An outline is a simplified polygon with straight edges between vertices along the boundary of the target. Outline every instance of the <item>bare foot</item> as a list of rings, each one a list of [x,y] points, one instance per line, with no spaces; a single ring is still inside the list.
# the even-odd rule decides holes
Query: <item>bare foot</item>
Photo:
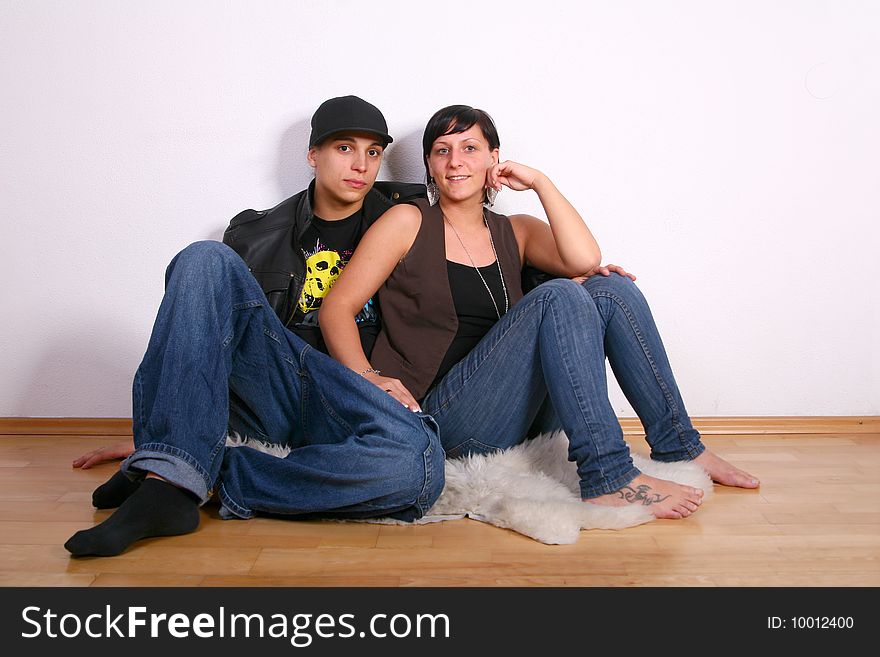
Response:
[[[703,491],[699,489],[656,478],[640,473],[633,481],[616,492],[585,500],[591,503],[610,506],[624,506],[632,504],[647,506],[656,517],[676,519],[687,517],[697,509],[702,501]]]
[[[722,485],[752,489],[760,487],[760,481],[748,473],[735,467],[709,450],[707,449],[692,461],[701,466],[709,475],[713,481]]]

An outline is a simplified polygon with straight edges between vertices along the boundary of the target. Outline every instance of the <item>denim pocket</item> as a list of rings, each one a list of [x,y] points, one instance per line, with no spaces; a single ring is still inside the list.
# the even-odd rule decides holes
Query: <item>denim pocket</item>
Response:
[[[440,432],[438,423],[436,421],[430,414],[421,411],[416,413],[426,428],[431,431],[438,436]]]

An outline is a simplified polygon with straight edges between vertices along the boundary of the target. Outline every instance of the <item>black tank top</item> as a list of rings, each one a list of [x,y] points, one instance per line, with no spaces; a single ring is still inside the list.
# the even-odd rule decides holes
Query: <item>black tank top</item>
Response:
[[[431,387],[435,385],[447,374],[450,369],[470,352],[499,319],[496,310],[483,282],[473,266],[447,260],[447,272],[455,310],[458,318],[458,330],[442,362]],[[478,268],[491,292],[499,313],[503,315],[505,311],[505,297],[497,263]]]

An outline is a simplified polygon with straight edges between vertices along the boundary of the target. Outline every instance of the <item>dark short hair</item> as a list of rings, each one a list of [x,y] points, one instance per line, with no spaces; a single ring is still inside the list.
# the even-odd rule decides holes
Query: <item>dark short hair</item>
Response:
[[[423,137],[423,163],[426,169],[426,176],[430,179],[427,164],[428,157],[433,144],[440,136],[461,133],[469,129],[474,125],[478,125],[491,150],[501,147],[497,129],[493,120],[489,114],[483,110],[464,105],[451,105],[437,111],[427,123]]]

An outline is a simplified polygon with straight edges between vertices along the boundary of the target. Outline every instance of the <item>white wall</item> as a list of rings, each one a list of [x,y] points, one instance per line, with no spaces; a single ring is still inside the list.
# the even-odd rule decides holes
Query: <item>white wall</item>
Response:
[[[0,416],[130,416],[130,377],[141,359],[161,295],[166,262],[191,240],[219,239],[230,217],[243,208],[268,208],[306,185],[311,175],[304,158],[310,112],[326,97],[355,93],[383,108],[396,139],[386,159],[384,178],[421,179],[419,136],[428,116],[442,105],[465,102],[491,111],[502,134],[502,155],[545,170],[584,214],[607,258],[634,271],[652,306],[692,415],[880,415],[880,316],[877,291],[880,206],[880,2],[483,2],[453,3],[314,1],[67,2],[1,0],[0,8],[0,213],[2,217],[0,356]],[[534,195],[504,191],[499,200],[501,211],[541,211]],[[611,391],[616,410],[633,415],[618,389]]]

